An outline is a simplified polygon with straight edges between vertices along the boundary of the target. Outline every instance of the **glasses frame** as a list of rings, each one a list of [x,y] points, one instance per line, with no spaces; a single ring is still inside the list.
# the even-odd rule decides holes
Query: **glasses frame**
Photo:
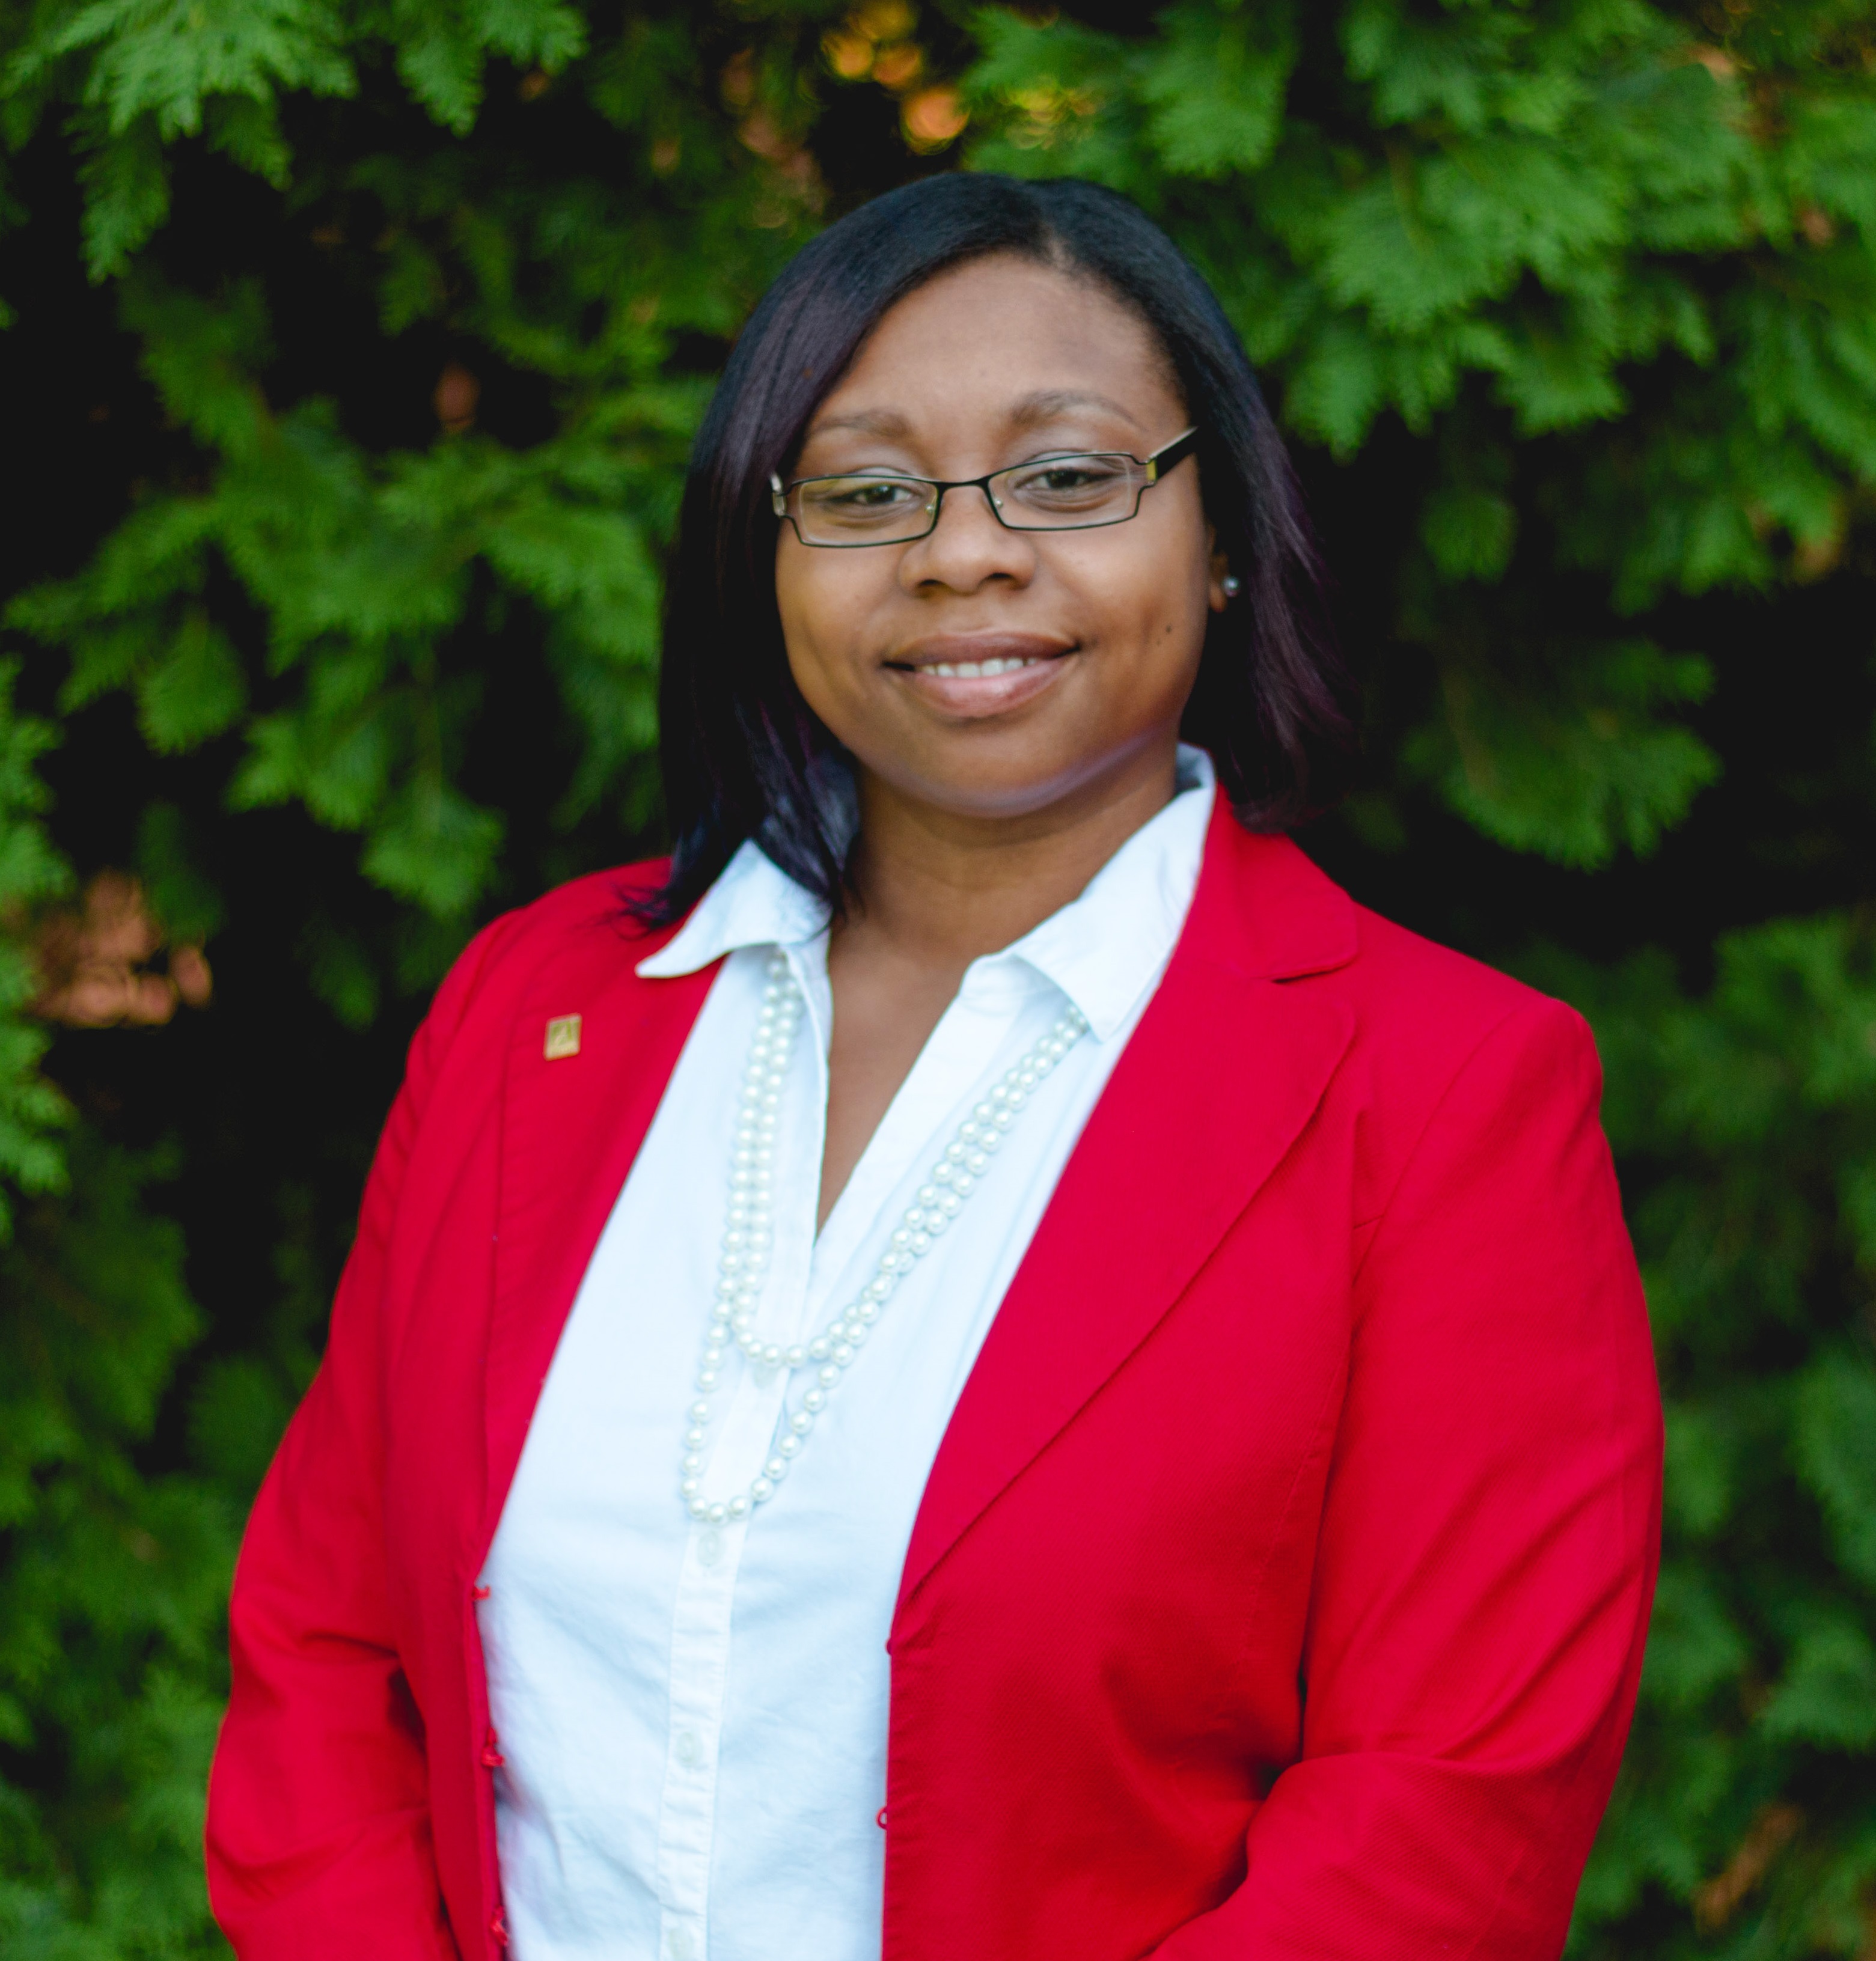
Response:
[[[1143,495],[1197,448],[1198,430],[1192,426],[1144,459],[1125,451],[1074,451],[1036,457],[974,479],[955,480],[931,480],[888,471],[853,471],[794,480],[784,485],[777,472],[770,475],[771,507],[777,518],[791,525],[800,544],[811,549],[868,549],[916,542],[936,530],[946,492],[975,488],[981,490],[994,518],[1005,528],[1026,533],[1045,533],[1107,528],[1130,521],[1137,515]],[[1146,473],[1144,480],[1136,485],[1133,507],[1124,515],[1070,525],[1028,525],[1011,522],[991,486],[998,479],[1043,463],[1067,461],[1081,456],[1122,458]],[[901,536],[841,541],[807,539],[790,503],[794,493],[808,485],[870,477],[900,483],[922,485],[934,493],[924,529]]]

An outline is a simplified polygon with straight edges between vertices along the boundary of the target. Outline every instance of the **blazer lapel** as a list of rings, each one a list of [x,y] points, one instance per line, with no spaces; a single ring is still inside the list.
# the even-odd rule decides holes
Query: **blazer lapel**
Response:
[[[591,1258],[720,964],[678,977],[647,980],[636,975],[635,965],[667,938],[625,937],[610,923],[595,923],[591,939],[576,955],[549,961],[524,994],[512,1032],[506,1066],[493,1306],[485,1379],[486,1485],[477,1563],[487,1555],[552,1357]],[[577,1051],[549,1057],[547,1023],[579,1016]]]
[[[1344,964],[1355,952],[1354,906],[1287,840],[1246,837],[1220,800],[1193,907],[1169,969],[1093,1114],[982,1347],[935,1459],[910,1542],[895,1618],[954,1542],[1115,1373],[1168,1312],[1307,1123],[1351,1038],[1353,1014],[1338,997],[1281,981]]]

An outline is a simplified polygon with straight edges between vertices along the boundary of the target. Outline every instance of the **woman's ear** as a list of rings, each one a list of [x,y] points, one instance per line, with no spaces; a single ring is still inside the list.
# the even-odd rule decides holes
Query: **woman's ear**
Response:
[[[1239,588],[1237,582],[1230,576],[1227,556],[1217,550],[1216,527],[1208,527],[1207,537],[1208,557],[1208,605],[1214,612],[1223,612]]]

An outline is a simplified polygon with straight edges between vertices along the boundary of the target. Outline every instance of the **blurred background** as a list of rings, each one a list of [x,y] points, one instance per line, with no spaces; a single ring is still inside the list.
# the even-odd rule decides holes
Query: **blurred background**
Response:
[[[854,202],[921,173],[971,167],[1090,177],[1127,191],[1169,227],[1217,285],[1266,379],[1319,527],[1339,631],[1369,690],[1361,782],[1302,842],[1364,902],[1566,996],[1593,1019],[1669,1408],[1667,1548],[1640,1714],[1571,1937],[1581,1956],[1876,1956],[1876,0],[1215,0],[1037,8],[907,0],[0,0],[0,1951],[11,1961],[215,1955],[199,1871],[202,1789],[224,1685],[222,1605],[246,1505],[316,1359],[370,1150],[428,993],[476,925],[565,878],[660,846],[653,707],[661,580],[690,435],[739,321],[789,253]]]

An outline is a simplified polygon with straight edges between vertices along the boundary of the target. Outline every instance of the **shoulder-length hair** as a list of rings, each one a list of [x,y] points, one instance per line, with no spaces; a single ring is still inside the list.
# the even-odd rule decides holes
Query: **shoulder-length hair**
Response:
[[[777,532],[768,478],[787,473],[813,413],[889,308],[941,271],[991,253],[1013,253],[1096,282],[1145,320],[1170,360],[1195,426],[1204,508],[1241,593],[1211,620],[1182,732],[1211,753],[1239,818],[1253,830],[1284,830],[1322,804],[1322,771],[1351,747],[1352,689],[1323,625],[1314,553],[1288,461],[1240,341],[1205,281],[1156,225],[1125,197],[1090,183],[962,172],[931,177],[875,199],[839,221],[804,247],[769,289],[738,340],[694,446],[668,595],[660,697],[664,792],[675,847],[667,883],[637,908],[649,920],[680,917],[751,837],[787,873],[838,911],[844,903],[849,824],[844,800],[828,793],[827,762],[838,747],[796,690],[786,655],[773,578]]]

